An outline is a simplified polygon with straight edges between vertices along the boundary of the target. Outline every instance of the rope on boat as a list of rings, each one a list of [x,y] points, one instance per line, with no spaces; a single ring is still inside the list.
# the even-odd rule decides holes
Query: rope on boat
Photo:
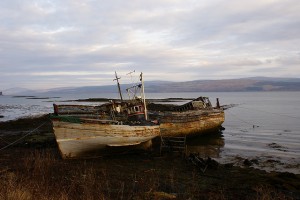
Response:
[[[48,122],[45,122],[39,126],[31,131],[29,132],[25,135],[13,142],[8,144],[8,145],[5,146],[0,149],[0,151],[1,151],[15,144],[20,141],[26,137],[40,128]]]

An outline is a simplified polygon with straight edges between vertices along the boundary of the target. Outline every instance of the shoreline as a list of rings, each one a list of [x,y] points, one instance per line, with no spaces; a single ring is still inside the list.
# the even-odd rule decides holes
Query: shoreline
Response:
[[[66,160],[61,159],[55,140],[50,120],[45,115],[37,118],[27,118],[6,122],[0,122],[1,137],[0,148],[28,133],[41,124],[45,123],[39,130],[31,134],[19,143],[0,151],[0,180],[4,183],[0,188],[0,197],[23,195],[30,197],[59,199],[92,198],[114,199],[118,198],[129,199],[204,199],[257,199],[263,197],[287,199],[300,199],[300,174],[295,174],[284,172],[268,172],[254,168],[246,163],[244,167],[235,166],[231,163],[221,164],[214,161],[205,169],[197,163],[191,161],[190,157],[185,158],[175,153],[165,153],[161,156],[154,151],[150,152],[138,151],[107,155],[98,158]]]

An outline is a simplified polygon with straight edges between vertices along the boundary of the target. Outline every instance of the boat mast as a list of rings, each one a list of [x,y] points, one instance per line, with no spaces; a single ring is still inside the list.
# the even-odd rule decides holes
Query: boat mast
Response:
[[[145,120],[148,120],[147,114],[147,110],[145,97],[144,84],[143,77],[143,73],[141,72],[140,76],[140,80],[142,84],[142,96],[144,107]]]
[[[113,81],[117,80],[115,81],[117,81],[118,89],[121,100],[122,102],[123,100],[121,90],[119,80],[120,79],[122,78],[118,77],[116,71],[115,72],[115,77],[116,77]]]

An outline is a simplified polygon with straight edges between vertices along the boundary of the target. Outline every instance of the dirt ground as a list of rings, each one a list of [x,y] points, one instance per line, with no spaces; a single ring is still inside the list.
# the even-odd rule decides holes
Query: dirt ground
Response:
[[[50,120],[47,116],[35,117],[0,123],[0,199],[300,199],[300,174],[273,172],[268,173],[264,171],[245,166],[243,168],[234,166],[230,163],[222,165],[213,160],[204,159],[205,164],[197,162],[194,155],[183,156],[182,154],[165,152],[160,156],[156,147],[151,151],[125,151],[108,154],[98,158],[63,160],[60,156],[55,140]],[[36,131],[30,132],[41,125]],[[159,141],[154,141],[154,144],[159,144]]]

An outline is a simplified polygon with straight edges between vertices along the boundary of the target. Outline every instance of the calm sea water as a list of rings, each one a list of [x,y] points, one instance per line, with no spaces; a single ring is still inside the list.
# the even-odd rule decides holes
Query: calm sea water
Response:
[[[271,171],[286,171],[300,174],[300,92],[230,92],[222,93],[218,93],[154,93],[146,94],[146,98],[195,98],[199,96],[208,96],[215,105],[215,98],[219,98],[221,105],[234,105],[225,111],[225,121],[223,125],[225,129],[221,135],[206,136],[188,139],[188,152],[193,152],[198,153],[203,156],[209,156],[225,163],[231,162],[242,166],[245,159],[251,160],[254,167]],[[76,102],[61,102],[65,100],[83,99],[93,97],[118,98],[118,95],[114,93],[108,94],[83,94],[71,95],[53,94],[45,96],[35,96],[39,99],[28,97],[0,96],[0,115],[3,116],[0,121],[5,121],[23,117],[52,112],[52,103],[64,104],[69,103],[73,104]],[[94,105],[96,103],[85,103]],[[179,104],[184,102],[176,102]]]

